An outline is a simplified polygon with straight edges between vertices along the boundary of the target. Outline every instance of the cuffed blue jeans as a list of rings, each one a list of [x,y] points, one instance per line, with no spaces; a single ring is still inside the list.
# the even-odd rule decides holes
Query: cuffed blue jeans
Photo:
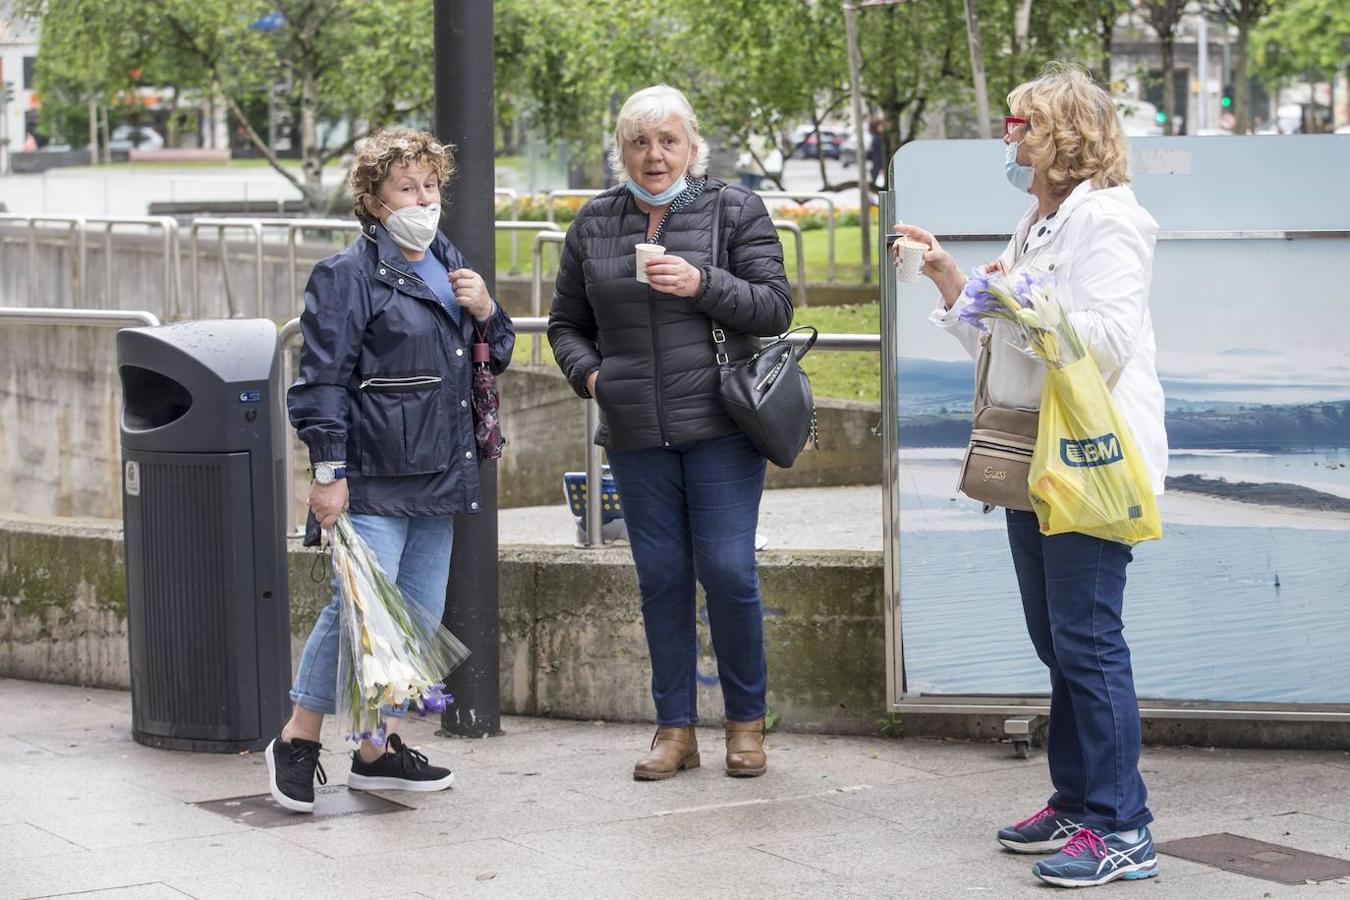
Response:
[[[372,515],[350,515],[354,528],[371,549],[381,567],[409,599],[414,613],[424,623],[440,623],[443,615],[450,565],[454,519],[449,516],[407,518]],[[307,640],[290,694],[291,701],[306,710],[331,715],[336,711],[336,689],[340,628],[340,593],[335,577],[332,582],[333,599],[321,612]],[[399,711],[390,709],[389,714],[398,715]]]
[[[732,721],[752,721],[766,714],[767,676],[764,649],[762,612],[754,543],[766,467],[765,460],[742,433],[670,447],[607,453],[627,524],[641,592],[643,618],[652,666],[652,691],[659,726],[683,726],[698,722],[697,685],[696,581],[704,586],[711,635],[724,699],[725,717]]]
[[[1007,509],[1008,534],[1030,637],[1040,659],[1051,670],[1051,709],[1047,738],[1047,755],[1054,792],[1048,804],[1059,811],[1079,816],[1087,825],[1103,832],[1137,829],[1153,820],[1146,804],[1147,791],[1138,767],[1141,745],[1141,725],[1129,650],[1123,635],[1122,611],[1127,565],[1133,560],[1130,546],[1075,533],[1043,537],[1035,513]]]

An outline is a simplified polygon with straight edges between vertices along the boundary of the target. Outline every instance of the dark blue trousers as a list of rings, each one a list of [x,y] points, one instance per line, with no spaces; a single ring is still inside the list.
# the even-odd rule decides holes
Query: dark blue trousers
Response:
[[[710,629],[728,721],[750,721],[766,715],[766,675],[762,615],[754,542],[767,462],[744,435],[739,434],[670,447],[607,453],[627,524],[641,592],[643,617],[652,666],[652,692],[659,725],[678,726],[697,723],[696,668],[697,650],[695,580],[704,586]]]
[[[1105,832],[1139,828],[1153,820],[1146,804],[1147,792],[1138,768],[1141,745],[1140,719],[1129,650],[1123,635],[1122,609],[1127,567],[1133,555],[1129,546],[1075,533],[1043,537],[1034,513],[1007,510],[1008,534],[1030,637],[1038,655],[1051,671],[1051,709],[1047,740],[1047,755],[1054,792],[1048,803],[1057,810],[1081,816],[1086,825]]]

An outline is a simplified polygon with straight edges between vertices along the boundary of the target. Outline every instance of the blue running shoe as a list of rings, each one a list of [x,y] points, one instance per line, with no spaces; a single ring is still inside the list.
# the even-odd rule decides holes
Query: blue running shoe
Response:
[[[1017,823],[999,830],[997,837],[1000,844],[1011,851],[1028,854],[1053,853],[1062,849],[1083,826],[1078,819],[1068,814],[1059,812],[1047,805],[1044,809]]]
[[[1150,878],[1158,874],[1157,859],[1151,834],[1147,827],[1140,828],[1137,840],[1127,841],[1115,833],[1099,834],[1091,828],[1083,826],[1060,852],[1032,866],[1032,873],[1047,883],[1062,887],[1081,887],[1101,885],[1119,879],[1133,880]]]

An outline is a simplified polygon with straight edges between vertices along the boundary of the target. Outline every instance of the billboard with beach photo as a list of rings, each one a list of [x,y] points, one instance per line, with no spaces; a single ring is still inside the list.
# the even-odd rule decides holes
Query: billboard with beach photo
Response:
[[[1340,275],[1350,257],[1350,180],[1327,181],[1335,157],[1350,156],[1350,137],[1135,139],[1135,191],[1165,232],[1157,247],[1151,300],[1170,451],[1162,540],[1137,546],[1126,593],[1125,620],[1140,698],[1261,703],[1350,703],[1350,617],[1344,612],[1350,591],[1350,315],[1350,293]],[[899,560],[905,687],[910,694],[1044,695],[1049,682],[1026,634],[1001,510],[988,515],[954,488],[969,432],[974,364],[954,339],[926,321],[938,298],[930,284],[898,285]],[[944,149],[908,144],[893,161],[898,215],[939,234],[994,235],[1009,232],[1027,203],[1003,182],[1000,147],[991,142],[945,142]],[[1002,240],[951,240],[945,245],[967,269],[997,256]],[[1237,173],[1274,172],[1270,159],[1282,159],[1281,175],[1239,204],[1229,193]]]

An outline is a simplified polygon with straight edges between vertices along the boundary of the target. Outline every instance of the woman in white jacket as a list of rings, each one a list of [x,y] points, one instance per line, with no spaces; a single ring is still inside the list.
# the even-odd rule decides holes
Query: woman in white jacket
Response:
[[[1044,809],[998,832],[999,843],[1015,852],[1055,854],[1033,866],[1034,874],[1053,884],[1076,887],[1157,874],[1146,789],[1138,769],[1141,738],[1139,712],[1121,614],[1130,547],[1081,534],[1042,536],[1034,513],[1006,509],[1008,534],[1030,637],[1052,680],[1047,754],[1054,791]],[[1053,278],[1055,293],[1112,389],[1113,400],[1132,430],[1157,493],[1162,493],[1167,459],[1163,393],[1155,368],[1156,347],[1148,304],[1157,222],[1138,204],[1128,184],[1128,147],[1114,103],[1081,69],[1051,64],[1042,76],[1015,89],[1007,98],[1012,115],[1005,120],[1005,171],[1013,187],[1036,198],[1000,258],[984,268]],[[898,225],[900,233],[928,245],[922,270],[940,290],[942,301],[930,320],[960,340],[974,357],[979,353],[979,330],[959,319],[966,278],[932,234],[917,227]],[[1043,365],[1000,337],[1008,323],[994,322],[988,385],[991,402],[1001,407],[1037,408],[1044,374]]]

